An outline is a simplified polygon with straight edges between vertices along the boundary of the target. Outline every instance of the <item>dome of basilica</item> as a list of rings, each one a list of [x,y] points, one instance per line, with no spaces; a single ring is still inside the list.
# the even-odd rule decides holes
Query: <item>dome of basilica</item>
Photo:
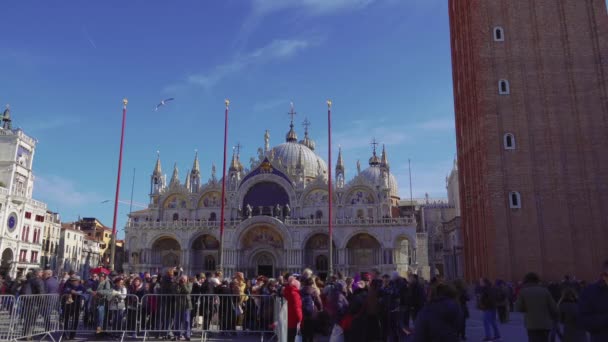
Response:
[[[372,165],[365,169],[361,171],[361,172],[355,179],[359,177],[363,178],[366,181],[371,184],[378,185],[382,185],[383,182],[382,177],[381,168],[376,165]],[[388,184],[390,191],[390,196],[394,197],[398,197],[398,185],[395,176],[389,171]]]
[[[302,163],[306,177],[316,177],[320,169],[323,174],[327,175],[327,166],[325,161],[317,155],[308,147],[295,141],[288,141],[272,148],[272,154],[274,154],[274,161],[280,160],[282,165],[285,166],[295,167],[298,163],[299,158],[301,153]]]

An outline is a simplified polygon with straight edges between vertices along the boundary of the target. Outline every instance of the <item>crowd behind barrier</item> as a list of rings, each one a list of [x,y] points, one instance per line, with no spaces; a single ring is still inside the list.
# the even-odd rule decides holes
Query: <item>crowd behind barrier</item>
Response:
[[[157,338],[186,341],[220,336],[235,339],[254,333],[263,340],[276,338],[280,342],[312,341],[319,335],[329,336],[329,342],[354,341],[440,341],[453,342],[465,339],[466,321],[469,315],[467,302],[474,300],[483,317],[485,342],[500,339],[500,323],[509,322],[509,312],[516,310],[525,313],[524,326],[531,341],[546,341],[559,337],[564,341],[608,341],[608,261],[604,264],[599,281],[587,284],[567,275],[561,282],[541,283],[537,274],[529,273],[519,284],[483,279],[469,287],[461,281],[448,282],[438,276],[427,282],[412,274],[405,278],[396,273],[382,274],[374,270],[350,277],[332,276],[324,282],[307,268],[300,274],[286,274],[275,279],[261,276],[248,280],[239,272],[227,279],[219,272],[187,277],[179,268],[171,268],[162,276],[143,275],[93,274],[85,281],[74,275],[65,274],[59,282],[50,272],[33,272],[20,281],[0,283],[0,294],[9,289],[14,295],[0,295],[0,341],[61,336],[62,340],[70,340],[81,334],[95,334],[97,340],[136,338]]]

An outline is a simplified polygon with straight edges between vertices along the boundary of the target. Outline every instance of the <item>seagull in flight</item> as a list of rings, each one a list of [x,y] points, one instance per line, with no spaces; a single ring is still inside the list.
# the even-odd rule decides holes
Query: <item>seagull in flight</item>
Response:
[[[156,104],[155,111],[158,111],[159,108],[167,104],[168,101],[172,101],[175,99],[173,98],[169,98],[162,100],[157,106]]]

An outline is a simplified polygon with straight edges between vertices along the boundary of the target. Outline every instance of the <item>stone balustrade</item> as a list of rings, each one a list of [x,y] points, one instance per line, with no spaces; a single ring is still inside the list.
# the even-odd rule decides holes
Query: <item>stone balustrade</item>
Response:
[[[132,220],[127,224],[127,228],[169,229],[211,228],[220,226],[219,220],[212,221],[204,219],[196,220],[187,220],[168,221],[142,221],[136,222]],[[333,221],[333,226],[398,226],[411,225],[415,224],[415,219],[407,217],[399,217],[397,218],[338,218]],[[328,219],[298,219],[286,218],[281,220],[285,225],[292,226],[328,226]],[[225,219],[225,227],[235,227],[248,219]]]

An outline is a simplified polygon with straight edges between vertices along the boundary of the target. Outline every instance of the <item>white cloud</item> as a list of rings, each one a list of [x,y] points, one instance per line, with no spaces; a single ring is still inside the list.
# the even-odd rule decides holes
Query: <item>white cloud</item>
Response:
[[[51,205],[60,209],[67,209],[77,207],[81,207],[95,203],[99,203],[104,199],[98,193],[83,191],[78,189],[78,184],[71,180],[57,175],[48,175],[46,176],[38,176],[36,180],[36,186],[34,187],[35,197],[46,202]]]
[[[214,86],[226,78],[235,74],[250,66],[262,64],[277,60],[287,59],[308,48],[320,44],[322,39],[311,40],[297,39],[287,39],[283,40],[275,40],[267,45],[244,54],[235,55],[228,63],[218,65],[206,72],[192,74],[186,77],[186,84],[201,86],[208,89]],[[183,85],[176,84],[165,87],[165,92],[173,92],[183,87]]]
[[[345,10],[352,10],[363,9],[375,1],[373,0],[255,0],[253,3],[253,14],[258,16],[289,9],[302,10],[311,15],[323,15]]]
[[[49,119],[43,120],[37,120],[29,122],[27,121],[23,122],[23,127],[26,127],[26,131],[34,133],[50,130],[73,125],[77,124],[81,122],[81,118],[79,117],[62,116],[52,115],[48,115]],[[29,118],[30,116],[25,115]]]
[[[363,9],[378,0],[254,0],[252,3],[252,8],[251,12],[244,22],[238,38],[237,36],[237,44],[246,42],[248,37],[265,17],[274,13],[285,11],[290,11],[311,16],[318,16],[327,15],[349,11]]]

